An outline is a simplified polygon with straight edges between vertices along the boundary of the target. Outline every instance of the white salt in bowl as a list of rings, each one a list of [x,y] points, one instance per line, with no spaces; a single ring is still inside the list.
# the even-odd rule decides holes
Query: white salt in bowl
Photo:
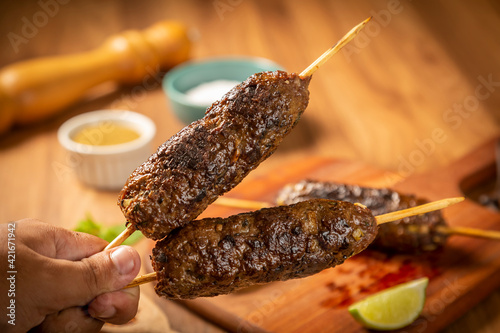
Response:
[[[203,117],[207,108],[214,102],[218,100],[233,87],[245,80],[250,76],[256,73],[266,71],[274,71],[282,68],[281,66],[269,60],[263,58],[247,57],[229,57],[227,58],[215,58],[185,63],[176,67],[167,73],[163,80],[163,88],[169,100],[171,108],[175,114],[183,123],[188,124]]]
[[[102,190],[118,190],[122,188],[130,174],[150,156],[153,150],[152,141],[156,131],[156,126],[152,120],[141,114],[125,110],[103,110],[99,111],[89,112],[74,117],[66,121],[59,129],[57,134],[59,142],[65,149],[68,155],[66,159],[80,181],[88,186]],[[99,140],[102,140],[103,136],[111,133],[118,126],[137,132],[138,137],[130,141],[116,144],[104,145],[98,145]],[[89,126],[93,127],[94,131],[87,135],[90,141],[86,145],[75,141],[76,134]]]

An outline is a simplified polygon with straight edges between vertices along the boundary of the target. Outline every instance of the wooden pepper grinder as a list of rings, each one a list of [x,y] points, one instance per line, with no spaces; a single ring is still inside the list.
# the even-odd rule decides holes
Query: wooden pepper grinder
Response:
[[[104,82],[111,81],[122,83],[139,83],[147,75],[160,70],[170,68],[188,59],[190,44],[186,29],[181,23],[170,21],[164,21],[156,24],[143,31],[130,30],[112,37],[105,41],[101,47],[85,53],[36,59],[12,64],[3,68],[0,72],[0,133],[5,131],[14,124],[28,124],[52,115],[78,100],[90,88]]]

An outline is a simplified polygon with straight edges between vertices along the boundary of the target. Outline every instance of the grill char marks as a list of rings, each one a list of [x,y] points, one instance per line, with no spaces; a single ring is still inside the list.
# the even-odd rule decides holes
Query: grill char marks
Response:
[[[372,188],[328,182],[324,182],[309,180],[305,180],[294,184],[287,185],[279,194],[277,200],[278,204],[291,204],[314,198],[320,198],[336,200],[342,200],[354,203],[358,202],[368,207],[375,216],[428,203],[427,200],[408,194],[404,194],[385,188]],[[434,211],[428,213],[409,217],[393,222],[380,225],[378,235],[370,247],[389,252],[421,253],[435,250],[442,247],[446,242],[448,235],[440,230],[441,227],[446,227],[446,223],[440,211]]]
[[[311,77],[304,78],[281,71],[257,73],[231,90],[220,100],[207,109],[205,117],[187,126],[168,140],[144,163],[131,174],[119,196],[118,202],[126,219],[150,239],[162,239],[174,229],[183,226],[196,218],[211,203],[220,195],[228,191],[238,184],[246,175],[274,152],[284,137],[295,125],[308,104],[309,93],[307,89]]]
[[[364,250],[376,238],[377,228],[376,222],[369,209],[345,202],[316,199],[289,206],[274,207],[232,216],[225,219],[211,218],[194,221],[157,243],[153,251],[152,261],[158,282],[155,289],[160,296],[182,299],[225,294],[256,284],[306,277],[327,268],[342,264],[347,258]]]

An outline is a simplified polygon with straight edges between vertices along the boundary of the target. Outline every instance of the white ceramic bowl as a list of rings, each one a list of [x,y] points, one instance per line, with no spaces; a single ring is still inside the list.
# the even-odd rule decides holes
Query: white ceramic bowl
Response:
[[[59,142],[68,152],[77,177],[85,184],[103,190],[120,190],[130,174],[151,155],[152,151],[151,143],[156,131],[155,123],[147,117],[134,112],[122,110],[102,110],[82,114],[67,120],[59,129],[57,134]],[[74,135],[83,128],[92,125],[104,123],[110,126],[115,123],[133,129],[139,134],[138,138],[128,142],[119,144],[102,146],[82,144],[73,140]],[[110,127],[103,127],[104,131]]]
[[[162,86],[169,100],[174,113],[183,123],[188,124],[202,118],[205,114],[206,109],[213,103],[210,102],[205,105],[194,102],[186,95],[187,91],[201,84],[212,81],[221,80],[233,81],[239,83],[245,80],[251,75],[258,72],[267,71],[272,71],[283,68],[281,66],[267,59],[254,57],[225,57],[221,58],[210,58],[187,62],[177,66],[171,70],[164,76]]]

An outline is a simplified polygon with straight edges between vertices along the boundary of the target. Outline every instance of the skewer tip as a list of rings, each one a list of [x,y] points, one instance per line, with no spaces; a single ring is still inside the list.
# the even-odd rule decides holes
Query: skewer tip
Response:
[[[136,231],[135,227],[131,224],[129,224],[123,232],[119,235],[111,242],[106,246],[104,250],[107,250],[116,247],[120,245],[131,235]]]
[[[322,65],[347,44],[358,34],[371,19],[371,16],[366,19],[357,25],[353,28],[345,35],[334,45],[325,52],[311,64],[303,71],[298,75],[302,78],[310,76]]]
[[[461,202],[465,200],[465,197],[454,197],[456,198],[451,198],[449,199],[450,205],[451,205]]]
[[[401,219],[405,217],[413,216],[427,213],[433,211],[442,209],[461,202],[466,198],[462,197],[452,197],[454,198],[449,198],[431,202],[426,204],[409,208],[381,215],[375,216],[376,220],[379,225],[384,223],[391,222]]]

